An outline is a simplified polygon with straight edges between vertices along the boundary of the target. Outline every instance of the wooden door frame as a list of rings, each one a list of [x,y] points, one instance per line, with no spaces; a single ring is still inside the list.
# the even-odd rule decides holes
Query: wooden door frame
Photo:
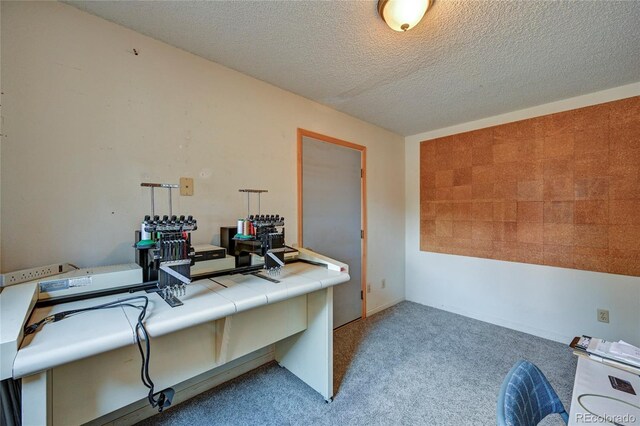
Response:
[[[298,246],[303,247],[302,231],[303,229],[302,178],[302,147],[303,137],[309,137],[320,141],[345,147],[356,150],[361,152],[361,166],[362,174],[361,197],[361,207],[362,211],[361,216],[362,235],[361,244],[361,277],[362,305],[361,319],[366,318],[366,308],[367,292],[366,279],[367,239],[368,235],[367,233],[366,174],[366,154],[367,150],[366,146],[356,144],[304,129],[298,127],[297,132],[297,196],[298,218]]]

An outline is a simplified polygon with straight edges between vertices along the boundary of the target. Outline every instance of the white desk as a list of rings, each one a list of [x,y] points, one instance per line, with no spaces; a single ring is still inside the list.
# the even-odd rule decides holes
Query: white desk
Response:
[[[640,377],[631,373],[589,359],[579,355],[574,385],[569,420],[569,426],[596,424],[612,425],[613,423],[598,419],[587,412],[583,406],[577,401],[580,396],[586,394],[593,394],[599,396],[586,396],[581,399],[583,405],[596,414],[605,416],[622,425],[640,425],[640,409],[635,408],[620,401],[623,401],[640,407]],[[637,395],[632,395],[613,388],[609,380],[610,375],[630,382]],[[619,401],[601,397],[603,396],[615,398]]]
[[[275,344],[275,359],[330,401],[333,395],[333,312],[332,286],[349,281],[349,273],[298,262],[285,266],[277,284],[252,275],[231,275],[196,281],[188,286],[187,295],[180,298],[185,305],[172,308],[155,293],[119,294],[35,309],[28,323],[33,323],[53,313],[81,307],[91,306],[140,294],[150,298],[145,325],[151,338],[151,376],[158,391],[197,376],[261,348]],[[37,333],[27,336],[22,343],[13,364],[13,378],[22,378],[23,425],[64,425],[85,423],[145,398],[148,391],[140,382],[140,358],[135,341],[134,332],[139,309],[118,307],[113,309],[88,312],[46,325]]]

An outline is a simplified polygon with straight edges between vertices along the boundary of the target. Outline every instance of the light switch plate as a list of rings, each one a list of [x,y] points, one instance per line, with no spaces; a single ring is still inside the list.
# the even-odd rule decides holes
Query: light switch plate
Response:
[[[194,187],[193,178],[181,177],[180,180],[180,195],[183,196],[193,196],[194,192]]]

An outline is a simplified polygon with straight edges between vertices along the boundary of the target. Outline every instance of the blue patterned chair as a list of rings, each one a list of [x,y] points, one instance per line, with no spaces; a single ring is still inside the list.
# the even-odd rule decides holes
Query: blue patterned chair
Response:
[[[525,360],[519,360],[511,369],[503,381],[498,399],[497,414],[497,425],[502,426],[532,426],[536,425],[549,414],[558,413],[567,424],[568,420],[568,415],[558,396],[542,372],[533,364]]]

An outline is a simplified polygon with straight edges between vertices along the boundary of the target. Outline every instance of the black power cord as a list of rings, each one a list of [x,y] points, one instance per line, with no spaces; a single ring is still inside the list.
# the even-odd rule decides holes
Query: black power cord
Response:
[[[135,336],[142,362],[141,369],[141,379],[144,385],[149,389],[148,398],[149,402],[152,407],[158,407],[159,412],[170,406],[175,392],[171,387],[154,394],[154,384],[149,375],[150,351],[150,339],[143,322],[147,311],[149,301],[147,296],[135,296],[126,298],[116,301],[90,307],[65,311],[50,315],[35,323],[25,327],[24,331],[25,335],[33,334],[42,326],[48,323],[57,322],[70,316],[76,315],[84,312],[121,307],[131,307],[140,310],[135,329]],[[136,300],[144,300],[144,305],[135,305],[130,302]],[[145,343],[144,351],[141,340],[141,336]]]

